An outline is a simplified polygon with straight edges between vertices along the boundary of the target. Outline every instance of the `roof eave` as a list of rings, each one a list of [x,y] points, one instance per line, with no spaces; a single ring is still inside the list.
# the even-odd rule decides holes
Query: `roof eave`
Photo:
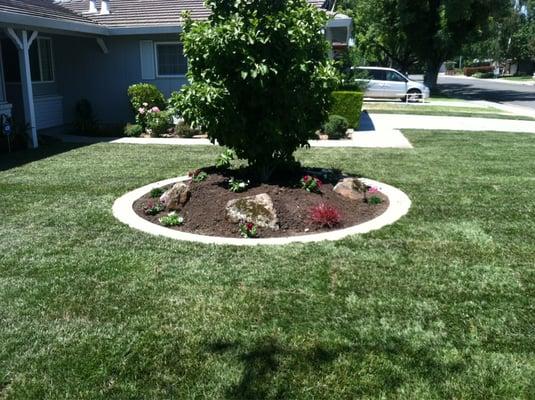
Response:
[[[2,12],[0,15],[0,25],[7,25],[18,28],[35,29],[35,30],[44,29],[51,31],[65,32],[74,32],[84,34],[100,35],[109,36],[109,29],[103,26],[88,22],[88,23],[73,21],[55,19],[10,12]]]

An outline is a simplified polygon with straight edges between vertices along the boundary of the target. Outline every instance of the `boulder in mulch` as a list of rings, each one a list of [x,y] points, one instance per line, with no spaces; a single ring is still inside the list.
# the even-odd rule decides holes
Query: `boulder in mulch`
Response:
[[[345,197],[350,199],[357,200],[362,199],[363,195],[368,189],[367,185],[366,185],[361,181],[357,178],[344,178],[337,183],[333,190],[337,193]]]
[[[268,194],[264,193],[253,196],[245,197],[228,201],[225,209],[227,219],[232,222],[236,223],[241,222],[248,222],[253,223],[259,227],[268,228],[275,230],[279,230],[279,223],[276,211],[271,198]]]
[[[181,210],[188,201],[190,197],[191,193],[188,185],[182,182],[179,182],[174,185],[168,190],[160,197],[160,201],[170,210]]]

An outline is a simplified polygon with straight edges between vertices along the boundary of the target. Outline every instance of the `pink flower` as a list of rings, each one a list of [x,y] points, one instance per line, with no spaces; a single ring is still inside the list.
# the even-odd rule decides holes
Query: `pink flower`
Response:
[[[146,108],[140,107],[138,110],[139,114],[144,114],[146,110],[144,109]]]
[[[368,193],[373,194],[380,192],[378,191],[380,190],[376,187],[371,187],[368,189]]]
[[[254,228],[254,224],[252,223],[247,223],[246,228],[248,228],[246,229],[250,231]]]
[[[155,113],[161,112],[160,111],[160,110],[157,106],[153,106],[155,107],[152,107],[151,111]]]
[[[309,180],[310,176],[306,175],[305,177],[304,175],[303,181],[306,182]]]

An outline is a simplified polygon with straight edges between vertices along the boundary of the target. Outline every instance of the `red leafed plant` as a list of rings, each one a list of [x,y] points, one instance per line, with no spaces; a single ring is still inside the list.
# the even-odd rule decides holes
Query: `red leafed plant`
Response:
[[[341,220],[341,215],[337,209],[325,203],[320,203],[312,208],[310,212],[311,219],[316,223],[322,226],[331,228],[339,224]]]

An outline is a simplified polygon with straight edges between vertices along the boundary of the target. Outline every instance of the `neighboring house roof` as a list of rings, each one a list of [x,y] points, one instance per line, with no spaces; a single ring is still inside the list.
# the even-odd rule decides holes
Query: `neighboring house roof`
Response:
[[[110,14],[105,15],[85,13],[89,10],[89,0],[0,0],[0,13],[5,12],[72,22],[89,23],[104,27],[117,28],[179,26],[181,22],[181,12],[189,11],[193,19],[201,20],[207,18],[211,12],[204,6],[204,0],[109,0]],[[332,0],[307,0],[318,7],[324,7],[330,4]],[[100,9],[101,0],[97,0],[97,9]]]

